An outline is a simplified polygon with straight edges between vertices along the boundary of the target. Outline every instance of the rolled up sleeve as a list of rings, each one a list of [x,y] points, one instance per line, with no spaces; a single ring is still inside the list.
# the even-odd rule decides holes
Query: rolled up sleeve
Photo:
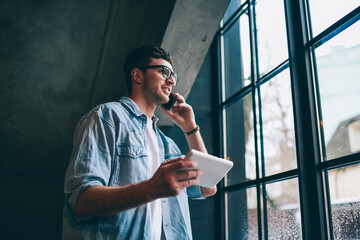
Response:
[[[113,163],[112,165],[114,153],[114,127],[110,122],[103,118],[96,112],[95,112],[80,122],[75,133],[74,146],[69,165],[65,177],[64,189],[66,202],[76,220],[75,209],[79,196],[88,188],[94,186],[107,186],[111,175]]]

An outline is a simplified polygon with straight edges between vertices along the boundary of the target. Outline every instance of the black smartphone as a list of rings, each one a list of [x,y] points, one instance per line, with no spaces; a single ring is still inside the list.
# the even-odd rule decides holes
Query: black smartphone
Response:
[[[170,93],[169,97],[169,101],[165,104],[161,105],[163,106],[168,110],[172,109],[171,108],[175,103],[177,99],[175,97],[173,93]]]

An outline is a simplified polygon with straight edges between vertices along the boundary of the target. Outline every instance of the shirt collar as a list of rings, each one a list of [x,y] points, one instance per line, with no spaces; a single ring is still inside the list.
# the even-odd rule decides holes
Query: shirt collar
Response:
[[[138,117],[143,116],[147,117],[146,116],[146,115],[138,106],[131,98],[127,97],[122,97],[119,101],[125,105],[132,113]],[[156,123],[158,120],[158,119],[154,114],[151,119]]]

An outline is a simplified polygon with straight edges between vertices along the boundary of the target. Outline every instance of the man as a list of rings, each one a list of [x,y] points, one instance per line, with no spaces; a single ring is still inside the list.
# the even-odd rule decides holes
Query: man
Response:
[[[201,174],[193,160],[185,160],[176,144],[156,127],[156,118],[153,114],[157,107],[168,102],[171,89],[177,82],[177,76],[172,69],[172,58],[164,49],[153,46],[142,46],[127,55],[124,67],[130,97],[123,97],[117,102],[102,104],[85,115],[80,121],[75,132],[73,153],[65,177],[65,197],[63,227],[63,239],[157,239],[181,240],[192,239],[187,196],[199,199],[215,194],[216,188],[206,188],[197,186],[198,178]],[[190,148],[206,152],[192,109],[180,94],[173,94],[178,102],[169,111],[163,108],[165,112],[184,132]]]

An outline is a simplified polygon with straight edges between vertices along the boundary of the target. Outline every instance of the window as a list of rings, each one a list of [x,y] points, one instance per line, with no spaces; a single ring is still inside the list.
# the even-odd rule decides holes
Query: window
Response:
[[[223,239],[360,239],[360,191],[356,180],[360,173],[360,20],[360,9],[358,0],[351,0],[343,2],[323,0],[231,0],[217,33],[220,95],[219,112],[221,127],[221,152],[224,157],[234,162],[234,167],[228,174],[219,189],[222,199],[223,225]]]

